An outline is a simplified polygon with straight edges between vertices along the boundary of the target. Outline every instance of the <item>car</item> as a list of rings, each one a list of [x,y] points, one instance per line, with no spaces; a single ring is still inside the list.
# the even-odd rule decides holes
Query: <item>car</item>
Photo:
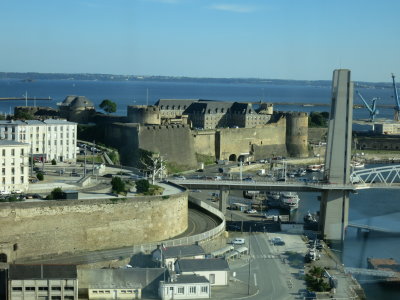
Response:
[[[176,179],[181,180],[186,180],[186,177],[184,176],[177,176]]]
[[[243,181],[250,182],[254,182],[254,181],[251,177],[247,177],[243,179]]]
[[[249,209],[244,212],[248,214],[253,214],[257,213],[257,210],[253,209]]]
[[[281,246],[285,245],[285,243],[282,239],[281,237],[275,237],[271,239],[272,244],[275,245],[280,245],[278,246],[283,245]]]
[[[70,176],[77,177],[81,177],[79,176],[81,175],[76,172],[72,172],[71,171]]]
[[[108,178],[112,178],[113,176],[113,174],[109,173],[104,175],[101,177]]]
[[[245,244],[245,239],[243,238],[236,238],[232,240],[231,243],[231,244],[236,245],[241,245]]]

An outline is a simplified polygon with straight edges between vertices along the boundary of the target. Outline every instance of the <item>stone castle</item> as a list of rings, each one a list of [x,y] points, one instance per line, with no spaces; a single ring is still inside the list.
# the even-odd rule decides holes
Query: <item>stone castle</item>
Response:
[[[247,159],[261,159],[276,156],[308,157],[308,113],[291,112],[287,113],[273,112],[273,104],[265,103],[254,104],[250,103],[225,102],[206,100],[193,100],[161,99],[153,105],[148,106],[142,105],[128,106],[127,117],[124,122],[115,122],[105,127],[105,138],[107,143],[119,149],[124,164],[135,165],[139,158],[136,150],[140,149],[158,153],[166,157],[168,161],[188,167],[197,167],[196,154],[211,156],[218,160],[226,160],[235,161]]]
[[[197,168],[199,155],[204,155],[212,157],[216,160],[227,160],[234,161],[250,159],[254,160],[277,156],[308,157],[308,113],[294,112],[274,112],[272,103],[252,103],[230,102],[196,99],[160,99],[153,105],[137,105],[127,106],[127,116],[108,116],[96,113],[93,103],[84,96],[67,96],[64,101],[59,104],[58,116],[80,123],[96,123],[102,133],[100,138],[96,139],[119,150],[122,164],[133,166],[137,166],[141,156],[141,149],[162,155],[171,163],[188,168]]]

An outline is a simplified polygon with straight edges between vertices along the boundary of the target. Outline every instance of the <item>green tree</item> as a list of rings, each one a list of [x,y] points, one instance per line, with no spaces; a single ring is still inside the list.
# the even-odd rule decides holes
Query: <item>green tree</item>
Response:
[[[43,173],[39,172],[38,172],[36,176],[39,181],[43,181],[44,180],[44,176]]]
[[[144,193],[148,192],[150,185],[148,181],[149,180],[143,179],[136,181],[136,191],[139,193]]]
[[[116,176],[114,178],[113,176],[111,183],[112,187],[112,191],[115,193],[119,194],[120,193],[125,192],[125,183],[120,177]]]
[[[35,119],[34,115],[28,112],[20,110],[19,110],[15,113],[14,118],[16,119],[31,120]]]
[[[51,192],[50,194],[47,198],[50,200],[55,200],[64,198],[63,197],[63,192],[61,188],[59,186],[58,188],[54,188]]]
[[[116,110],[117,106],[115,102],[111,101],[112,100],[105,99],[100,103],[99,107],[105,111],[107,114],[116,112]]]
[[[52,165],[57,165],[57,163],[55,159],[52,159],[51,162]]]

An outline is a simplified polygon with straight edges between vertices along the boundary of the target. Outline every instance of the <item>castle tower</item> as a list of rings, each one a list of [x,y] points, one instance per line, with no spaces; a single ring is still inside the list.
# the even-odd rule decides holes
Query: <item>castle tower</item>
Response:
[[[286,141],[287,151],[290,156],[295,157],[308,157],[308,114],[304,112],[290,112],[286,114]]]
[[[128,106],[127,111],[127,118],[129,123],[137,123],[143,125],[160,125],[161,123],[160,110],[158,106],[136,105],[131,105],[133,106]]]

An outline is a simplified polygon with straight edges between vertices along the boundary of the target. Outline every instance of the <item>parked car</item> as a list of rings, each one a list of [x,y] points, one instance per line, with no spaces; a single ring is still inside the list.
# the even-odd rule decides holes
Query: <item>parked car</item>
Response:
[[[257,213],[257,210],[253,209],[249,209],[244,212],[248,214],[253,214]]]
[[[243,238],[236,238],[232,240],[231,243],[231,244],[236,245],[241,245],[245,244],[245,239]]]

